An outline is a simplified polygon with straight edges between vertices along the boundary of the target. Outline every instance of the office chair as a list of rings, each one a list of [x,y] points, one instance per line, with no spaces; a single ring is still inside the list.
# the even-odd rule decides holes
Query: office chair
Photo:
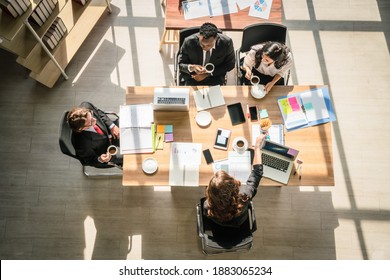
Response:
[[[250,203],[248,209],[248,218],[239,228],[235,228],[223,226],[217,224],[203,214],[203,204],[206,198],[204,196],[196,206],[197,214],[197,229],[200,239],[202,252],[206,255],[233,252],[238,252],[249,251],[253,244],[253,237],[252,233],[256,231],[257,227],[254,209],[252,201]]]
[[[78,160],[82,164],[82,168],[83,172],[87,177],[106,176],[122,176],[122,170],[118,167],[114,165],[108,165],[105,167],[100,168],[94,167],[88,167],[87,171],[87,167],[79,157],[77,157],[76,153],[71,141],[72,137],[72,131],[69,126],[67,122],[67,116],[69,111],[65,111],[61,119],[59,130],[59,145],[62,153],[73,158]],[[117,119],[119,118],[117,114],[113,112],[105,112],[108,116],[113,116]],[[115,172],[103,172],[102,168],[103,170],[108,168],[116,168]],[[92,168],[93,172],[90,171]]]
[[[200,27],[198,25],[197,27],[193,27],[182,29],[180,30],[179,35],[179,48],[176,52],[174,56],[174,81],[176,86],[184,85],[184,81],[180,81],[180,72],[179,67],[180,49],[185,39],[186,38],[191,35],[199,32]]]
[[[244,57],[240,57],[250,51],[251,47],[254,45],[269,41],[274,41],[279,42],[285,44],[286,40],[287,27],[281,24],[273,23],[258,23],[247,26],[243,29],[243,33],[241,45],[236,51],[236,63],[237,75],[236,77],[237,81],[237,85],[241,85],[240,79],[242,74],[240,68],[242,65]],[[287,85],[290,73],[289,70],[285,77],[281,79],[284,85]]]

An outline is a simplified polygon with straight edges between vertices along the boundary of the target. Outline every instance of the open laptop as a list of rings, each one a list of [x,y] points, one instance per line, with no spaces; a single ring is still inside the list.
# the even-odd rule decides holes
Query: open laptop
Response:
[[[266,140],[264,146],[261,148],[262,152],[263,172],[263,176],[282,183],[287,184],[296,158],[299,152],[296,150],[272,141]]]
[[[189,88],[160,88],[154,88],[154,99],[153,104],[154,110],[163,111],[189,111]]]

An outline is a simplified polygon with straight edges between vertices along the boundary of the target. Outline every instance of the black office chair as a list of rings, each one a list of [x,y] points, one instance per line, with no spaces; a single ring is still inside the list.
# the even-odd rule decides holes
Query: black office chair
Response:
[[[176,86],[184,85],[184,81],[181,81],[180,78],[179,61],[180,53],[180,49],[185,39],[186,38],[191,35],[199,32],[200,27],[198,26],[196,27],[192,27],[184,29],[181,29],[179,33],[179,48],[176,52],[174,56],[174,81]]]
[[[240,82],[241,74],[240,67],[242,66],[244,55],[249,52],[252,46],[258,44],[269,41],[273,41],[278,42],[285,44],[286,40],[287,27],[281,24],[273,23],[256,23],[248,26],[243,29],[243,33],[241,45],[236,51],[237,85],[241,85],[241,80]],[[289,70],[285,78],[284,76],[282,79],[283,84],[287,85],[290,73]]]
[[[62,117],[60,122],[59,133],[59,145],[62,152],[64,154],[78,160],[82,165],[83,169],[83,173],[88,177],[103,176],[122,176],[122,172],[121,168],[115,165],[108,165],[103,168],[99,168],[86,166],[81,159],[77,157],[76,153],[71,141],[72,137],[72,131],[69,126],[67,122],[67,116],[69,111],[65,111]],[[107,115],[115,117],[117,119],[119,118],[117,114],[113,112],[105,112]],[[103,172],[103,170],[108,168],[115,168],[115,171],[109,171]]]
[[[253,237],[252,233],[256,231],[257,227],[253,203],[250,202],[248,210],[248,219],[242,224],[240,228],[225,227],[217,224],[203,214],[203,204],[205,200],[204,196],[196,206],[197,214],[197,229],[201,242],[201,246],[202,252],[206,255],[233,252],[249,251],[253,244]]]

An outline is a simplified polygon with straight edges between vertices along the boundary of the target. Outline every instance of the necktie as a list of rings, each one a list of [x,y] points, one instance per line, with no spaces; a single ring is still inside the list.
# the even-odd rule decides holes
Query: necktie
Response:
[[[95,124],[94,127],[94,128],[98,134],[103,135],[104,137],[104,133],[100,128],[100,127]]]
[[[209,64],[211,54],[209,49],[207,52],[206,50],[204,64],[205,66],[208,62]]]

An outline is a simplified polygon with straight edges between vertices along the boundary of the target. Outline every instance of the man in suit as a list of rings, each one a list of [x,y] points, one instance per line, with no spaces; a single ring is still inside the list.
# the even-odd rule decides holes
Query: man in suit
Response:
[[[200,28],[199,33],[191,35],[185,39],[181,47],[179,59],[180,79],[180,84],[191,85],[224,85],[226,73],[234,68],[235,64],[235,54],[232,39],[218,32],[218,28],[213,23],[204,23]],[[204,67],[208,62],[214,64],[214,71],[211,73],[207,73],[205,67]]]
[[[83,102],[80,106],[73,109],[68,113],[67,118],[68,123],[73,132],[72,135],[72,143],[78,156],[84,165],[95,166],[93,167],[103,168],[112,167],[111,162],[121,166],[123,162],[122,158],[113,157],[107,152],[107,148],[111,145],[119,146],[119,142],[120,132],[118,126],[101,110],[97,108],[92,104],[88,102]]]

